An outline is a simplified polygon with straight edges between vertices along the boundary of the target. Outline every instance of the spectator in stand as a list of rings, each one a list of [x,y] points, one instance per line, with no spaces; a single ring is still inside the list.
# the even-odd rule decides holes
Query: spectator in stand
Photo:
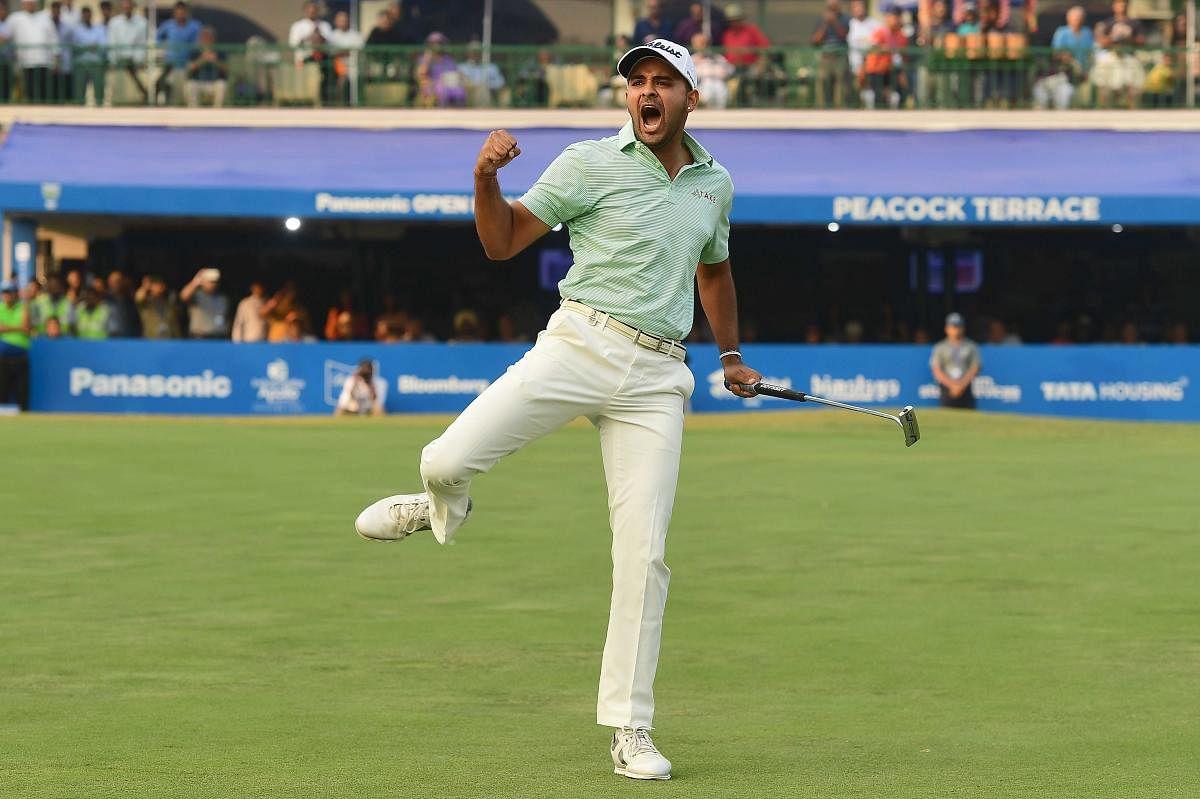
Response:
[[[366,314],[356,310],[352,291],[347,288],[340,291],[338,304],[328,309],[324,330],[325,339],[332,341],[363,340],[369,339],[368,320]],[[347,316],[348,326],[341,325],[339,320],[342,315]]]
[[[194,277],[180,292],[180,299],[187,305],[189,322],[188,329],[190,338],[221,339],[228,338],[230,329],[229,304],[228,298],[219,291],[220,271],[214,268],[206,268],[198,271]]]
[[[427,48],[417,64],[417,75],[421,104],[427,107],[460,107],[465,105],[466,94],[461,75],[453,58],[442,49],[450,40],[441,33],[436,31],[429,34],[426,39]]]
[[[232,341],[240,343],[253,343],[267,340],[267,322],[262,311],[264,306],[265,287],[261,280],[256,279],[251,282],[248,295],[239,302],[232,327]]]
[[[363,415],[382,416],[385,412],[384,407],[386,400],[388,387],[386,381],[376,375],[373,360],[364,358],[360,361],[353,375],[346,379],[336,404],[334,415],[338,416],[349,415]]]
[[[228,72],[225,53],[216,49],[216,33],[212,27],[207,26],[201,29],[198,39],[198,46],[187,66],[185,93],[187,105],[191,107],[197,107],[204,103],[218,108],[223,106],[226,92]]]
[[[859,344],[863,342],[865,333],[864,327],[861,322],[852,319],[845,324],[844,331],[843,343],[850,344]]]
[[[1136,323],[1132,321],[1127,321],[1122,324],[1119,341],[1121,344],[1130,345],[1137,345],[1143,343]]]
[[[851,14],[848,26],[847,40],[848,50],[848,61],[850,70],[855,79],[862,73],[866,53],[871,47],[874,34],[881,25],[880,21],[867,15],[867,7],[866,0],[851,0],[850,7]],[[867,94],[865,90],[861,92],[864,104]]]
[[[46,321],[52,317],[57,318],[62,325],[69,328],[74,323],[74,304],[67,295],[65,282],[61,275],[52,275],[46,279],[45,291],[40,293],[30,304],[33,330],[37,335],[44,332]]]
[[[457,312],[454,317],[452,325],[453,334],[447,343],[472,343],[484,341],[482,326],[479,316],[474,310],[465,309]]]
[[[79,21],[73,32],[75,56],[74,101],[79,104],[85,104],[87,97],[87,89],[91,87],[95,105],[99,106],[104,104],[107,66],[107,31],[103,22],[93,22],[91,7],[84,6],[79,13]]]
[[[102,0],[98,5],[100,17],[98,21],[100,25],[107,27],[108,22],[112,19],[114,10],[111,0]]]
[[[1166,342],[1175,345],[1185,345],[1190,343],[1187,325],[1183,322],[1174,322],[1168,326],[1166,337]]]
[[[174,5],[172,20],[157,29],[157,42],[165,48],[163,55],[163,68],[155,84],[155,95],[156,103],[169,105],[172,100],[171,74],[176,70],[185,71],[188,67],[202,28],[199,22],[191,18],[190,9],[187,3],[181,0]]]
[[[38,11],[35,0],[21,0],[21,8],[7,17],[10,44],[14,47],[16,62],[21,70],[24,102],[45,102],[52,99],[52,69],[55,58],[55,47],[58,42],[57,28],[48,11]]]
[[[82,299],[77,305],[75,311],[75,334],[78,338],[88,340],[103,340],[108,338],[110,334],[111,316],[110,306],[104,301],[93,285],[87,285],[82,292]]]
[[[946,338],[936,344],[930,362],[930,367],[934,377],[940,388],[940,404],[945,407],[975,409],[975,399],[971,389],[973,381],[978,374],[982,364],[977,344],[964,336],[964,320],[959,313],[951,313],[946,317],[945,328]]]
[[[393,13],[387,10],[379,11],[376,17],[376,24],[369,33],[366,43],[368,47],[387,46],[395,46],[416,43],[398,23]]]
[[[13,82],[12,61],[12,49],[9,45],[11,35],[8,25],[9,8],[6,0],[0,0],[0,103],[7,103],[11,100]]]
[[[404,327],[403,335],[401,340],[406,343],[424,343],[437,341],[433,335],[427,332],[424,322],[419,316],[410,315]]]
[[[930,6],[929,15],[921,17],[920,34],[920,45],[925,46],[941,47],[941,39],[948,33],[955,33],[957,26],[951,17],[949,7],[946,0],[934,0]]]
[[[491,60],[485,70],[481,61],[482,53],[482,44],[475,39],[468,44],[467,53],[467,61],[458,65],[458,69],[465,83],[470,105],[475,106],[495,104],[498,92],[504,88],[505,80],[497,64]]]
[[[1075,343],[1072,331],[1072,327],[1070,321],[1062,320],[1057,323],[1055,336],[1050,340],[1049,344],[1058,346],[1071,345]]]
[[[142,96],[143,103],[149,102],[148,91],[141,78],[140,71],[145,62],[147,42],[147,23],[145,17],[135,13],[136,6],[132,0],[120,0],[120,13],[112,18],[107,27],[108,57],[113,67],[127,73]]]
[[[735,68],[738,79],[738,104],[747,104],[770,88],[767,78],[770,71],[769,57],[765,49],[771,45],[766,35],[754,24],[746,21],[741,5],[731,4],[725,8],[726,26],[721,42],[725,57]]]
[[[818,66],[816,99],[817,107],[842,107],[846,101],[849,78],[847,55],[847,38],[851,19],[842,13],[839,0],[826,0],[826,7],[814,30],[811,40],[812,45],[820,49]]]
[[[135,294],[135,300],[140,313],[143,337],[147,339],[175,339],[181,337],[180,306],[175,296],[169,289],[165,279],[157,275],[146,275]]]
[[[1069,109],[1078,84],[1086,79],[1094,46],[1093,32],[1084,26],[1085,12],[1083,6],[1074,6],[1067,11],[1065,24],[1056,29],[1051,44],[1053,50],[1050,72],[1036,81],[1033,87],[1033,98],[1035,107],[1045,109],[1051,106],[1060,110]]]
[[[83,277],[81,270],[72,268],[66,274],[66,295],[73,305],[82,299]]]
[[[708,53],[708,41],[703,33],[696,33],[690,41],[691,51],[699,84],[700,103],[707,108],[723,109],[727,106],[729,97],[728,79],[733,76],[735,69],[725,58]]]
[[[14,282],[6,281],[0,287],[0,404],[17,404],[22,410],[28,405],[28,353],[32,328],[28,306],[19,298],[18,287]]]
[[[403,341],[407,326],[398,324],[394,320],[384,317],[380,317],[376,322],[374,333],[374,337],[377,343],[386,344],[395,344]]]
[[[635,44],[644,44],[659,38],[670,40],[674,32],[674,25],[662,15],[660,0],[646,0],[645,7],[645,17],[638,19],[635,24],[632,40]]]
[[[74,54],[77,43],[75,37],[76,22],[72,15],[63,13],[63,3],[56,0],[49,5],[50,15],[58,35],[57,60],[52,81],[51,99],[57,102],[70,101],[74,99]]]
[[[302,334],[311,327],[309,313],[299,299],[296,284],[292,281],[287,281],[261,309],[260,314],[268,323],[268,341],[277,342],[288,340],[289,325],[295,318],[299,320]]]
[[[676,25],[670,40],[679,43],[691,42],[697,33],[703,33],[703,22],[704,12],[702,3],[691,3],[689,7],[689,14]],[[719,9],[714,8],[711,12],[710,27],[708,34],[712,41],[721,41],[724,25],[724,16]]]
[[[374,329],[376,340],[382,341],[389,334],[398,337],[404,333],[405,327],[409,320],[407,315],[399,309],[398,301],[394,294],[388,293],[383,296],[383,312],[376,320]]]
[[[1128,16],[1128,0],[1112,0],[1112,16],[1097,24],[1095,34],[1097,49],[1091,81],[1099,88],[1099,104],[1103,107],[1112,107],[1118,95],[1123,94],[1129,108],[1136,110],[1140,93],[1145,81],[1145,72],[1133,49],[1145,45],[1146,39],[1144,28],[1141,22]]]
[[[1176,69],[1176,54],[1168,51],[1160,54],[1157,61],[1147,73],[1142,95],[1144,105],[1150,107],[1169,107],[1175,104],[1177,84],[1182,83],[1184,78]]]
[[[284,343],[315,343],[317,338],[308,332],[308,315],[295,310],[288,313],[284,321]]]
[[[140,321],[137,305],[134,300],[131,280],[122,271],[112,271],[107,278],[108,298],[111,315],[110,333],[112,337],[127,338],[135,338],[141,336]]]
[[[329,102],[335,91],[336,81],[328,48],[328,42],[332,34],[332,28],[328,21],[321,18],[321,8],[319,4],[311,1],[302,3],[302,17],[292,24],[289,30],[288,43],[294,50],[295,63],[299,65],[310,63],[316,64],[319,68],[321,77],[320,95],[325,102]]]
[[[336,104],[345,106],[351,103],[351,86],[357,83],[359,72],[359,54],[364,46],[363,38],[359,32],[350,28],[350,17],[346,11],[340,11],[335,14],[333,28],[329,36],[328,44],[332,58],[333,84],[330,100]]]
[[[891,109],[899,108],[904,102],[908,87],[906,71],[903,67],[904,60],[903,51],[908,45],[908,40],[901,28],[901,19],[899,10],[893,7],[887,11],[883,25],[875,30],[871,38],[872,49],[865,56],[859,79],[859,87],[869,89],[865,98],[868,107],[875,108],[882,98]]]
[[[957,35],[964,36],[974,34],[979,34],[981,31],[978,8],[973,2],[969,2],[962,5],[962,10],[961,19],[958,24],[956,31]]]
[[[823,339],[821,329],[819,325],[815,323],[810,323],[806,325],[803,340],[806,345],[810,345],[821,344]]]
[[[999,318],[993,318],[989,323],[987,344],[1004,346],[1015,345],[1019,345],[1023,342],[1020,337],[1009,331],[1005,322]]]

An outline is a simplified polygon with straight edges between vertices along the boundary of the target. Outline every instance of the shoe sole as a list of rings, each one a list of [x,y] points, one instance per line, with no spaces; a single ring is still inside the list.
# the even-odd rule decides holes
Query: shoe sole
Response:
[[[368,535],[359,530],[356,525],[355,530],[359,537],[367,541],[382,543],[389,543],[406,539],[408,535],[401,536],[397,538],[381,538]]]
[[[614,769],[614,774],[637,780],[653,780],[664,781],[672,779],[670,774],[664,776],[650,775],[645,775],[633,773],[619,767]]]

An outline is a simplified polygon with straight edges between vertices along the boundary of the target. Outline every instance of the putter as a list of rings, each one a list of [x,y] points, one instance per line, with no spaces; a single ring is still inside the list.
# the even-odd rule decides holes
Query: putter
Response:
[[[879,417],[893,421],[900,427],[904,436],[906,447],[910,447],[919,441],[920,433],[914,407],[910,405],[904,407],[897,416],[862,407],[855,406],[778,386],[759,382],[752,384],[742,384],[742,387],[751,391],[758,395],[774,397],[799,402],[812,402]],[[730,384],[726,381],[727,389]]]

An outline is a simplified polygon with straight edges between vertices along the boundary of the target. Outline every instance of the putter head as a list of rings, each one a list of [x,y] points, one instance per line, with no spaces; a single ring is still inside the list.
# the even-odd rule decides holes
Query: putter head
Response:
[[[905,446],[910,447],[919,441],[920,437],[920,433],[915,411],[914,407],[910,405],[903,408],[898,416],[905,439]]]

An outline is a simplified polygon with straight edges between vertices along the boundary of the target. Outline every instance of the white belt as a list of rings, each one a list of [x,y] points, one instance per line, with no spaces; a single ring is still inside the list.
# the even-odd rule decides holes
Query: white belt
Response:
[[[567,299],[562,301],[561,307],[587,317],[587,323],[593,326],[610,329],[631,340],[634,344],[668,356],[683,362],[686,357],[686,347],[678,341],[648,333],[625,323],[604,312],[577,301]]]

